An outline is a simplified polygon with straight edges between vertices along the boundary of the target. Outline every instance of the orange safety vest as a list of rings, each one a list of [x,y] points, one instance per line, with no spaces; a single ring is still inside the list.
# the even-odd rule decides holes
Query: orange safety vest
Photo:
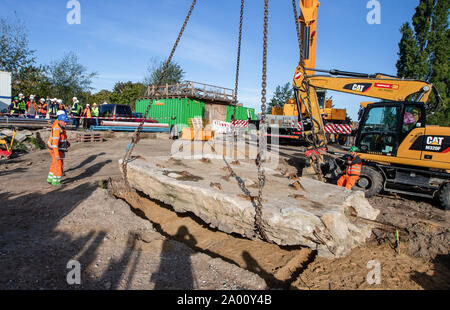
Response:
[[[29,101],[27,103],[27,110],[28,114],[30,111],[30,107],[32,102],[34,109],[34,111],[37,112],[36,107],[36,103],[34,100],[33,102]]]
[[[65,129],[60,126],[58,120],[54,120],[56,121],[52,124],[51,130],[51,134],[47,143],[47,147],[51,150],[55,151],[56,152],[62,151],[67,151],[67,135]]]
[[[42,114],[46,114],[47,112],[47,103],[42,103],[44,104],[39,104],[39,113]]]
[[[91,118],[91,112],[90,108],[85,108],[82,115],[84,117]]]
[[[349,155],[347,161],[352,162],[358,159],[359,159],[357,164],[347,164],[347,169],[346,167],[345,173],[350,176],[360,176],[362,167],[362,163],[361,159],[357,156],[352,158],[351,159]]]

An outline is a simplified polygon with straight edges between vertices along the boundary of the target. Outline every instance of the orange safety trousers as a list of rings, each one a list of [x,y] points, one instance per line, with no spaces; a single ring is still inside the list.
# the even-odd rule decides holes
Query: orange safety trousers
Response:
[[[338,186],[347,188],[348,190],[352,190],[353,187],[359,178],[359,176],[351,175],[346,175],[348,174],[341,176],[337,182],[337,184]]]
[[[50,172],[54,177],[58,177],[60,178],[62,177],[63,167],[63,156],[62,152],[59,151],[58,153],[59,159],[56,158],[56,155],[54,150],[49,150],[52,157],[52,163],[50,168]]]

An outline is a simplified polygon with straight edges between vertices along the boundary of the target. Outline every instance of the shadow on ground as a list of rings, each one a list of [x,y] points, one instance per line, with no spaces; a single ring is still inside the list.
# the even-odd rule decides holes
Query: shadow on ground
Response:
[[[105,283],[109,283],[107,288],[117,288],[123,275],[130,264],[134,264],[128,277],[132,277],[135,270],[136,259],[132,259],[135,242],[134,236],[129,236],[128,247],[120,258],[109,262],[109,266],[100,278],[93,278],[83,270],[81,275],[82,281],[81,285],[67,285],[67,275],[71,270],[66,266],[71,259],[78,259],[83,269],[95,262],[98,249],[106,235],[105,231],[92,229],[82,237],[76,238],[65,232],[57,231],[56,228],[61,220],[69,214],[96,190],[96,185],[85,183],[70,189],[60,188],[52,190],[46,193],[32,193],[20,196],[15,196],[7,192],[0,192],[0,217],[2,221],[0,228],[0,289],[105,289]]]

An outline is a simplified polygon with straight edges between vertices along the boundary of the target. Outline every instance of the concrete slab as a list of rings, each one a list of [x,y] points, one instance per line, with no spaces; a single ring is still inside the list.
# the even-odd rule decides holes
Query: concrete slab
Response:
[[[351,191],[336,186],[305,178],[292,180],[282,174],[277,170],[266,168],[266,182],[263,192],[263,208],[262,212],[263,228],[270,242],[280,245],[302,245],[318,251],[319,256],[334,258],[347,255],[351,249],[364,243],[371,233],[372,225],[367,221],[357,221],[352,214],[365,219],[375,220],[379,212],[372,207],[361,192]],[[236,233],[251,239],[258,239],[255,227],[255,205],[246,193],[256,197],[258,190],[257,168],[253,162],[240,161],[238,165],[229,164],[238,177],[231,177],[224,159],[179,159],[167,157],[157,157],[145,158],[139,157],[128,163],[128,179],[131,186],[153,198],[172,206],[176,212],[184,213],[191,212],[211,226],[227,233]]]

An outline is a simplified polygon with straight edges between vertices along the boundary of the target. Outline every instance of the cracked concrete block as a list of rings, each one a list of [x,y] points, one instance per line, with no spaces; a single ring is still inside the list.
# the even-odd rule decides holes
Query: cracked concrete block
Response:
[[[372,208],[362,192],[348,190],[336,186],[305,178],[298,179],[301,186],[291,187],[292,180],[281,175],[278,171],[266,168],[266,181],[262,198],[262,228],[270,241],[279,245],[301,245],[318,251],[319,256],[332,258],[345,256],[354,248],[364,243],[371,234],[372,226],[368,220],[357,221],[358,217],[375,221],[379,211]],[[140,158],[129,162],[127,172],[129,182],[131,186],[153,198],[172,206],[176,212],[182,213],[191,212],[201,219],[211,227],[229,233],[236,233],[251,239],[259,239],[255,226],[255,202],[247,195],[256,196],[258,191],[257,167],[252,163],[243,162],[238,166],[233,166],[234,173],[251,186],[243,185],[232,177],[227,180],[228,172],[223,169],[226,163],[222,160],[212,160],[208,164],[197,160],[174,160],[167,157],[153,157],[146,159]],[[221,183],[220,188],[210,186],[211,183]]]

